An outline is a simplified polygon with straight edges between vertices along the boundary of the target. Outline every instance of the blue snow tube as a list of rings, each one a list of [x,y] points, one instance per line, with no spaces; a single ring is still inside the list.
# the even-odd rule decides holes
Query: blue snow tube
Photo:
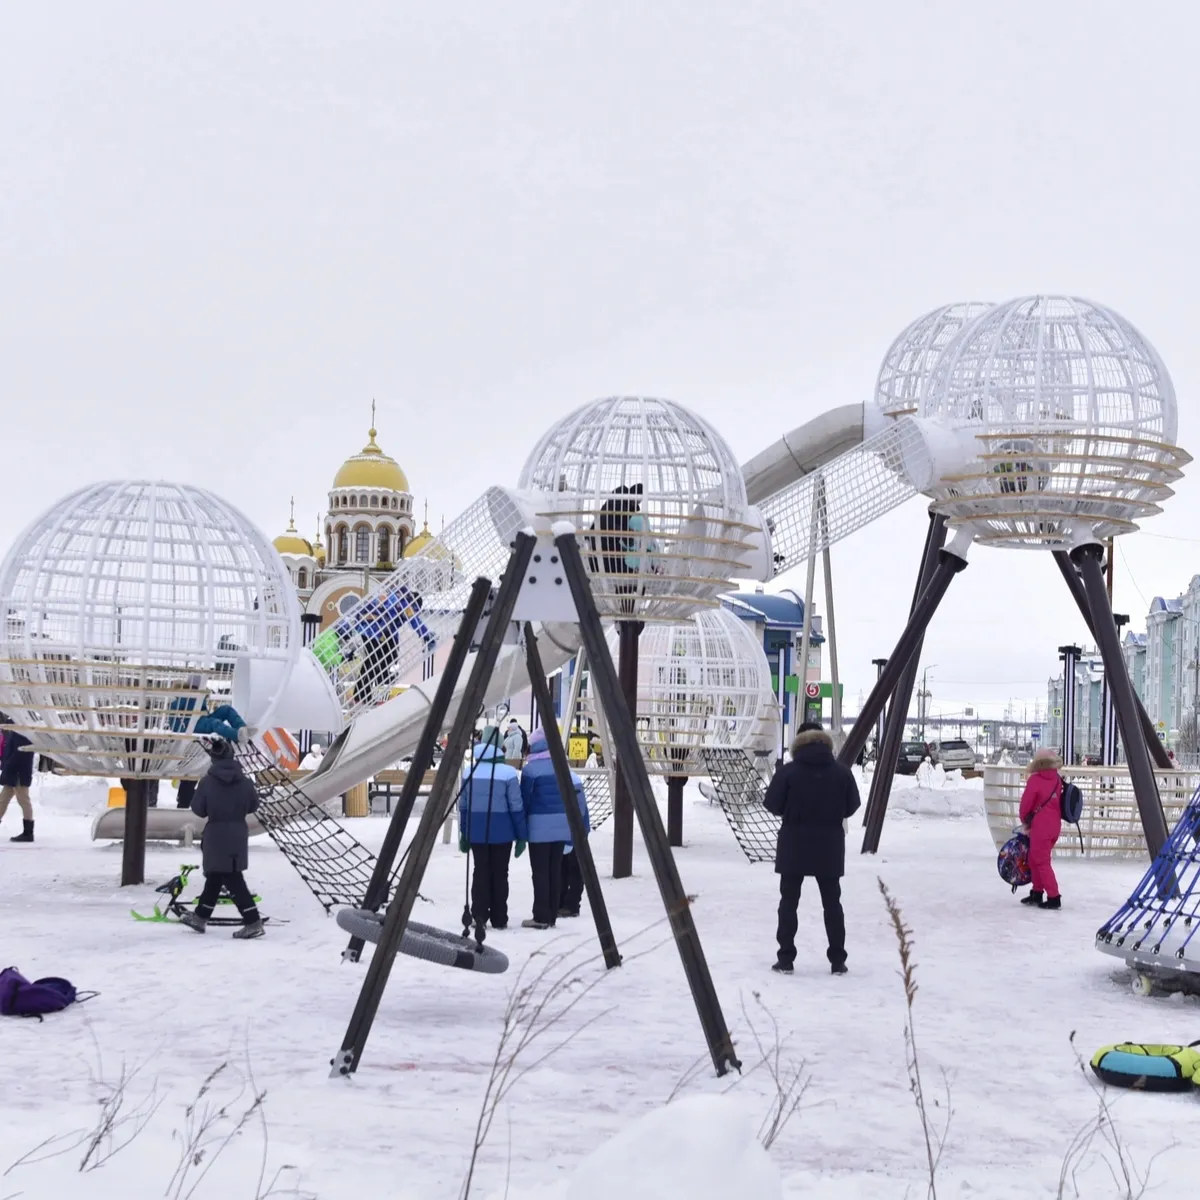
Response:
[[[1200,1064],[1200,1049],[1190,1046],[1151,1044],[1120,1043],[1099,1049],[1091,1059],[1092,1070],[1105,1084],[1147,1091],[1190,1091],[1195,1081],[1194,1076]]]
[[[401,953],[441,965],[493,974],[502,973],[508,969],[508,959],[501,951],[486,945],[481,947],[472,939],[416,922],[409,921],[400,946]],[[343,908],[336,913],[337,924],[346,932],[374,944],[379,943],[386,914],[373,912],[367,909]]]

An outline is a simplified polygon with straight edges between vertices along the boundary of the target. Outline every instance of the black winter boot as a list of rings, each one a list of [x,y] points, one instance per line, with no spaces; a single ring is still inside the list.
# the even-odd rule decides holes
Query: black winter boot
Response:
[[[34,820],[23,820],[23,832],[19,835],[12,837],[10,841],[16,843],[34,843]]]
[[[1043,909],[1049,909],[1056,910],[1061,909],[1062,905],[1061,896],[1056,896],[1045,899],[1039,907]]]
[[[1044,894],[1040,891],[1031,891],[1029,895],[1021,899],[1020,903],[1024,905],[1039,907],[1043,904]]]

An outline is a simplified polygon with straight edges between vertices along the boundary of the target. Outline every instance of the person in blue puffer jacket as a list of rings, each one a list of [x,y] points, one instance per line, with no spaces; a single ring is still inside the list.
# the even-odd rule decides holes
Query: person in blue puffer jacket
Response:
[[[480,928],[490,921],[492,929],[503,930],[508,923],[509,863],[515,841],[517,858],[523,853],[527,842],[527,827],[518,772],[505,763],[498,730],[490,729],[473,750],[473,767],[465,768],[459,798],[459,851],[472,854],[471,916],[476,926]]]
[[[564,805],[548,750],[544,731],[539,729],[529,736],[530,754],[522,771],[520,787],[527,824],[534,897],[532,919],[523,921],[523,927],[541,929],[553,927],[560,912],[564,853],[572,840]],[[572,773],[575,795],[586,825],[590,828],[585,794],[580,779]]]

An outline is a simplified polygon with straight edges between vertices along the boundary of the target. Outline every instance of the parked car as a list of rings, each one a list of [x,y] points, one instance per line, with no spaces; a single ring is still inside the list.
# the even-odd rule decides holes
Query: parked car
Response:
[[[929,747],[922,741],[909,741],[901,744],[897,767],[897,774],[912,775],[916,773],[921,764],[929,754]]]
[[[945,771],[958,770],[974,770],[976,766],[976,753],[965,740],[954,739],[944,741],[931,748],[931,756],[934,762],[941,765]]]

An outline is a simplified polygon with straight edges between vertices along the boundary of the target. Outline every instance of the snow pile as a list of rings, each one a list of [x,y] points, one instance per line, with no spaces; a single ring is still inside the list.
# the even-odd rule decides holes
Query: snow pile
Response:
[[[757,1138],[758,1120],[746,1104],[727,1096],[697,1096],[682,1099],[642,1116],[586,1158],[574,1172],[564,1200],[659,1200],[673,1195],[691,1200],[784,1200],[780,1173]]]
[[[49,773],[37,773],[34,778],[31,794],[36,818],[39,813],[50,812],[68,815],[90,815],[106,806],[109,786],[120,781],[76,776],[59,776]]]

